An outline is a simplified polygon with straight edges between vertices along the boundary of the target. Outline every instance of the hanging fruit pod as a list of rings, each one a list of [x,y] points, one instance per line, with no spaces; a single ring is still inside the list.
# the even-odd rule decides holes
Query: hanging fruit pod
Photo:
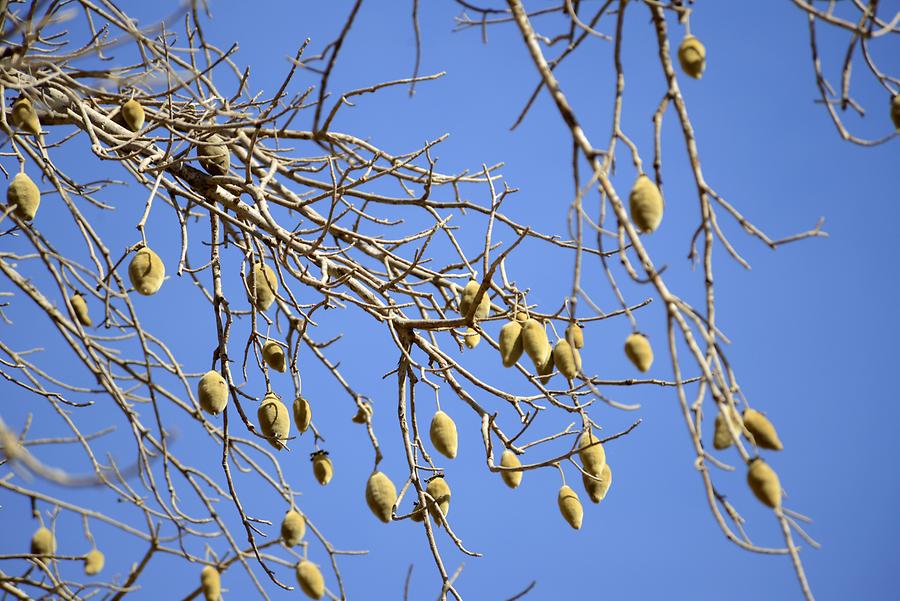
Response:
[[[653,364],[653,353],[652,348],[647,337],[640,333],[633,333],[626,339],[625,348],[625,354],[638,370],[642,372],[647,372]]]
[[[754,494],[761,502],[770,507],[776,509],[781,507],[782,493],[779,479],[776,473],[769,465],[759,458],[754,458],[749,463],[747,478],[748,484]]]
[[[140,102],[132,98],[124,103],[121,108],[122,119],[125,124],[131,131],[136,132],[142,128],[145,120],[145,112],[143,107]]]
[[[553,358],[555,366],[566,379],[572,381],[577,375],[580,368],[580,357],[577,356],[578,351],[570,345],[568,341],[561,339],[557,341],[553,351]]]
[[[38,555],[53,555],[56,550],[56,541],[54,535],[48,528],[41,526],[36,530],[31,539],[30,550],[31,554]]]
[[[265,363],[272,369],[279,372],[285,372],[286,368],[286,360],[284,350],[277,342],[271,341],[267,341],[264,345],[262,351],[262,356]]]
[[[212,566],[205,566],[201,572],[201,589],[206,601],[218,601],[221,595],[221,576],[218,570]]]
[[[783,445],[779,438],[776,430],[772,423],[768,420],[764,414],[751,408],[746,408],[743,413],[743,424],[747,431],[753,436],[753,440],[758,447],[770,450],[783,450]]]
[[[678,57],[681,68],[689,76],[696,79],[701,79],[705,66],[706,51],[704,45],[694,36],[688,34],[683,40],[678,49]]]
[[[75,293],[70,299],[70,303],[77,319],[80,324],[85,327],[92,327],[92,320],[90,316],[87,304],[83,296],[79,293]]]
[[[16,206],[14,211],[17,217],[25,221],[32,221],[34,218],[39,207],[41,199],[40,191],[32,179],[25,172],[21,172],[15,175],[7,188],[7,201],[10,206]]]
[[[504,471],[500,472],[502,480],[509,488],[514,489],[520,485],[523,477],[523,471]],[[503,467],[521,467],[521,463],[517,455],[507,448],[502,454],[500,464]]]
[[[734,441],[724,414],[720,409],[720,413],[716,417],[715,422],[713,444],[714,448],[718,450],[722,450],[731,446]],[[742,419],[737,410],[729,406],[728,410],[731,416],[731,420],[737,432],[741,432]]]
[[[267,265],[258,262],[253,264],[252,268],[246,277],[246,281],[248,292],[248,300],[255,305],[258,310],[265,311],[270,307],[275,300],[279,285],[275,272]]]
[[[584,341],[583,328],[578,324],[573,322],[568,325],[565,332],[565,337],[569,344],[575,349],[581,349],[584,345]]]
[[[290,427],[290,416],[287,408],[274,393],[270,392],[264,396],[257,413],[261,432],[268,440],[271,445],[277,450],[281,450],[286,445],[282,442],[288,438]]]
[[[321,450],[310,454],[314,476],[320,485],[325,486],[332,480],[334,471],[332,462],[328,456],[328,451]]]
[[[365,496],[367,504],[374,515],[380,520],[385,523],[389,523],[392,519],[393,507],[397,499],[397,494],[395,486],[388,476],[382,472],[376,471],[369,477],[366,487]]]
[[[296,509],[291,509],[285,515],[281,524],[280,531],[283,542],[289,547],[293,547],[300,543],[304,536],[306,531],[306,523],[304,518]]]
[[[308,429],[311,422],[312,412],[310,404],[302,397],[298,396],[293,403],[293,410],[295,423],[300,434],[304,433]]]
[[[436,475],[429,480],[426,487],[426,491],[434,501],[428,503],[429,511],[439,527],[443,522],[441,512],[445,518],[449,512],[451,495],[451,491],[449,486],[442,475]]]
[[[298,583],[302,591],[309,597],[313,599],[321,599],[324,595],[325,591],[324,578],[318,566],[304,558],[295,567]]]
[[[216,176],[222,176],[227,174],[230,166],[230,152],[222,137],[217,134],[211,134],[198,148],[198,154],[201,166],[210,174]]]
[[[558,503],[559,509],[566,522],[574,529],[580,529],[583,521],[583,508],[576,492],[570,486],[564,485],[559,489],[558,498]]]
[[[105,556],[99,549],[94,548],[85,556],[85,562],[84,571],[86,575],[91,576],[98,574],[103,568],[105,564]]]
[[[579,448],[578,455],[584,469],[593,475],[599,476],[606,462],[606,458],[605,451],[602,444],[591,430],[586,430],[581,435],[578,442]]]
[[[457,456],[458,446],[458,435],[455,423],[448,414],[439,409],[434,415],[431,421],[429,434],[431,441],[436,450],[446,457],[452,459]]]
[[[159,256],[152,249],[146,246],[136,252],[129,265],[128,270],[130,280],[135,290],[141,295],[148,296],[155,294],[161,287],[165,278],[165,266]]]
[[[663,216],[664,203],[659,188],[650,178],[642,174],[637,177],[629,196],[629,203],[632,220],[639,231],[643,233],[651,233],[659,227]]]
[[[608,463],[605,463],[597,479],[592,478],[582,473],[582,479],[584,487],[590,499],[594,503],[598,503],[604,499],[611,484],[612,479],[611,470]]]
[[[227,383],[222,375],[218,372],[214,370],[210,370],[203,375],[198,383],[197,391],[199,404],[204,411],[212,415],[217,415],[223,411],[227,405],[229,392]]]
[[[14,103],[11,110],[11,114],[13,123],[18,129],[25,131],[37,137],[40,135],[41,125],[37,114],[30,100],[24,96],[20,96]]]
[[[508,368],[516,364],[523,352],[522,332],[523,332],[522,324],[518,321],[511,321],[503,326],[500,331],[499,340],[499,349],[503,366]]]

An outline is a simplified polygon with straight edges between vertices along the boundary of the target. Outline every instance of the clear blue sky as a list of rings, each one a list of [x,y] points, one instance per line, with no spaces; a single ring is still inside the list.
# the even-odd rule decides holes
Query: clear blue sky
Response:
[[[721,215],[720,221],[754,269],[749,273],[716,249],[718,320],[734,344],[727,350],[745,392],[777,425],[786,451],[769,456],[789,495],[786,505],[815,519],[809,530],[824,546],[801,552],[818,600],[885,598],[900,585],[897,545],[900,528],[895,508],[900,482],[894,461],[900,449],[895,430],[900,414],[891,378],[898,328],[896,270],[898,139],[872,150],[842,143],[817,99],[804,14],[786,2],[751,3],[699,2],[691,26],[708,48],[708,67],[701,82],[680,76],[708,181],[773,238],[809,229],[824,215],[829,236],[769,251]],[[485,468],[477,418],[448,391],[441,403],[460,426],[460,457],[446,465],[453,492],[451,515],[457,533],[485,558],[464,558],[441,533],[438,540],[449,570],[465,564],[457,587],[467,599],[500,600],[538,580],[530,599],[608,598],[615,599],[799,599],[799,588],[787,558],[748,554],[725,540],[709,513],[674,390],[610,390],[622,402],[641,402],[643,423],[633,434],[607,446],[615,483],[600,507],[585,503],[584,527],[577,533],[564,524],[555,506],[559,477],[553,469],[527,473],[520,489],[511,492]],[[344,108],[333,129],[354,133],[393,153],[407,152],[447,132],[451,137],[435,151],[444,173],[503,161],[505,182],[521,190],[508,204],[508,214],[562,235],[572,192],[569,135],[547,95],[541,95],[524,124],[513,133],[508,129],[538,79],[516,29],[509,24],[493,28],[486,46],[475,29],[451,33],[459,7],[451,2],[421,2],[422,74],[447,71],[445,78],[420,85],[413,100],[400,88],[362,97],[355,108]],[[339,549],[369,549],[370,554],[340,560],[351,599],[400,599],[408,564],[414,564],[411,599],[433,599],[439,582],[420,526],[407,521],[385,526],[372,517],[362,499],[372,454],[347,398],[308,352],[300,355],[305,387],[337,468],[333,483],[323,489],[313,481],[307,458],[312,440],[296,441],[292,457],[281,457],[287,478],[304,493],[298,502]],[[251,88],[273,93],[299,44],[308,36],[314,51],[333,39],[352,3],[344,0],[323,3],[213,3],[214,20],[206,34],[223,48],[238,40],[237,64],[252,66]],[[334,93],[411,74],[414,47],[408,2],[365,3],[330,81]],[[383,469],[399,482],[406,470],[396,421],[394,379],[380,379],[396,365],[397,355],[377,331],[335,311],[317,339],[339,330],[358,331],[330,349],[357,390],[375,399],[375,427],[386,456]],[[664,133],[665,221],[647,244],[675,292],[692,302],[702,298],[702,275],[687,264],[688,243],[698,218],[697,201],[674,113],[669,112]],[[157,297],[134,300],[154,332],[169,340],[189,371],[207,370],[215,323],[188,279],[171,276]],[[625,30],[626,107],[623,124],[649,164],[652,154],[650,117],[665,88],[647,8],[632,2]],[[557,74],[596,146],[606,143],[614,82],[610,43],[588,43]],[[572,258],[539,251],[512,262],[516,279],[547,307],[559,305],[567,285]],[[609,377],[635,376],[620,349],[629,328],[625,320],[611,320],[586,330],[585,369]],[[155,558],[135,599],[178,599],[196,586],[199,569],[173,557]],[[118,211],[97,218],[115,249],[131,244],[146,192],[134,187],[105,192]],[[741,469],[719,480],[748,521],[750,535],[763,546],[783,543],[771,513],[749,496]],[[0,553],[23,551],[35,526],[22,499],[0,492]],[[18,428],[29,410],[40,415],[33,436],[51,436],[64,427],[40,403],[3,383],[3,419]],[[219,470],[219,451],[176,411],[167,412],[179,427],[179,448],[197,464]],[[125,573],[144,548],[97,524],[94,533],[107,555],[107,571]],[[873,138],[890,130],[884,90],[863,84],[856,97],[871,113],[853,126]],[[147,230],[174,274],[178,231],[170,210],[158,204]],[[35,335],[50,349],[58,340],[47,325],[0,325],[0,336],[16,348],[35,344]],[[271,492],[240,481],[245,502],[258,517],[280,520],[284,507]],[[657,377],[672,376],[662,348],[662,308],[657,302],[639,313],[640,326],[658,343]],[[525,390],[501,369],[491,350],[481,346],[467,359],[506,386]],[[78,520],[63,517],[60,552],[85,553]],[[254,598],[249,581],[235,568],[224,575],[225,599]],[[627,426],[637,416],[598,407],[599,419],[610,433]],[[616,308],[597,265],[585,272],[603,308]],[[66,240],[69,225],[45,219],[35,222],[53,240]],[[100,398],[86,420],[102,428],[114,412]],[[122,6],[146,23],[164,13],[129,0]],[[95,159],[69,152],[68,168],[98,172]],[[613,183],[626,190],[634,176],[624,153]],[[54,490],[77,503],[94,503],[92,493]],[[650,287],[625,287],[631,303],[653,294]],[[900,56],[881,56],[886,71],[900,72]],[[299,92],[316,79],[302,72],[293,86]],[[313,543],[309,558],[326,565],[327,555]],[[220,504],[243,542],[229,502]],[[45,362],[67,360],[67,354],[49,351]],[[275,385],[290,390],[288,376],[276,374]],[[825,57],[834,61],[844,50],[832,45]],[[63,452],[49,450],[41,458],[64,460]],[[282,569],[280,578],[294,584],[293,572]],[[721,457],[739,465],[731,450]],[[88,383],[82,370],[70,377]],[[290,596],[272,588],[273,599]],[[824,43],[844,40],[823,34]]]

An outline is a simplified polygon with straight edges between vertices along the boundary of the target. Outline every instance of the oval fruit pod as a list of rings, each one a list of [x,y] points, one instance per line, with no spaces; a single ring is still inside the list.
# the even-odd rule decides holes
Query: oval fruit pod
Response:
[[[523,477],[523,471],[501,471],[500,473],[503,481],[509,488],[514,489],[520,485]],[[517,455],[507,448],[502,454],[500,464],[503,467],[520,467],[521,463]]]
[[[683,71],[692,78],[701,79],[705,66],[706,51],[704,45],[694,36],[688,35],[683,40],[678,49],[678,60]]]
[[[366,401],[362,401],[362,407],[358,408],[357,412],[351,419],[354,423],[363,424],[367,422],[373,414],[373,409],[372,404]]]
[[[92,327],[92,321],[90,317],[87,304],[83,296],[79,293],[75,293],[70,299],[70,303],[77,319],[80,324],[85,327]]]
[[[13,124],[19,129],[28,132],[35,136],[40,136],[41,125],[37,114],[32,104],[28,98],[22,96],[15,101],[12,107],[11,112]]]
[[[720,411],[715,420],[715,425],[713,443],[714,448],[718,450],[722,450],[731,446],[734,441],[725,418],[725,415]],[[732,423],[738,433],[742,431],[741,425],[742,420],[736,409],[730,408]]]
[[[451,491],[449,486],[443,477],[439,475],[430,479],[427,484],[426,491],[432,498],[434,502],[429,502],[429,511],[439,527],[443,521],[441,513],[446,517],[449,513]]]
[[[293,403],[293,412],[295,421],[298,431],[302,434],[308,429],[311,422],[312,412],[310,404],[302,397],[297,397]]]
[[[212,566],[205,566],[202,570],[200,575],[202,592],[206,601],[218,601],[221,595],[221,576],[218,570]]]
[[[753,440],[758,447],[770,450],[783,450],[783,445],[779,438],[775,428],[769,420],[760,412],[750,408],[744,410],[743,415],[743,423],[748,432],[753,435]]]
[[[647,372],[653,364],[653,353],[652,348],[647,337],[639,333],[634,333],[627,338],[624,349],[626,355],[639,371],[643,372]]]
[[[436,450],[446,457],[452,459],[457,456],[458,446],[458,435],[455,423],[449,415],[439,409],[434,415],[431,421],[430,428],[430,437],[432,444]]]
[[[468,326],[464,335],[464,340],[465,344],[469,349],[473,349],[479,344],[481,339],[481,335],[477,331]]]
[[[548,355],[552,353],[551,349],[544,325],[533,319],[528,319],[524,324],[522,334],[522,342],[524,351],[533,362],[536,371],[539,371],[541,367],[546,365]]]
[[[393,506],[397,499],[397,494],[396,489],[392,481],[382,472],[376,471],[369,478],[367,482],[365,494],[367,505],[375,516],[384,523],[388,523],[392,520]]]
[[[324,578],[318,566],[308,560],[304,559],[297,564],[295,569],[298,583],[302,591],[309,597],[313,599],[320,599],[324,596],[325,590]]]
[[[459,311],[461,316],[464,317],[468,314],[470,308],[480,286],[478,282],[473,279],[468,282],[462,291],[459,303]]]
[[[565,337],[569,344],[575,349],[581,349],[584,345],[584,341],[583,328],[578,324],[573,322],[568,325],[565,332]]]
[[[900,130],[900,94],[898,94],[893,96],[891,100],[891,106],[890,113],[891,119],[895,127],[895,129]]]
[[[264,345],[262,351],[263,360],[269,367],[279,372],[285,372],[286,368],[286,362],[284,350],[279,344],[273,341],[267,341]]]
[[[257,412],[261,432],[266,436],[270,444],[277,450],[281,450],[284,446],[283,441],[287,439],[290,431],[290,416],[287,408],[274,393],[268,392],[265,396]]]
[[[590,430],[586,430],[581,435],[578,442],[579,448],[578,455],[584,469],[591,474],[597,476],[601,474],[606,462],[605,450],[597,437]]]
[[[155,294],[162,286],[165,276],[165,267],[159,256],[151,249],[145,246],[135,253],[128,267],[129,278],[136,291],[141,295],[148,296]]]
[[[756,497],[764,504],[772,508],[781,508],[782,492],[779,479],[776,473],[769,465],[759,458],[755,458],[750,461],[747,476],[747,481],[749,486]]]
[[[664,206],[662,196],[656,184],[644,174],[640,174],[636,180],[629,195],[629,201],[631,217],[638,230],[643,233],[651,233],[657,229],[662,219]]]
[[[567,380],[573,380],[578,374],[580,361],[576,359],[577,350],[573,349],[571,345],[564,338],[557,341],[553,351],[553,358],[556,367]]]
[[[105,564],[105,557],[103,553],[94,547],[85,557],[85,562],[84,571],[86,575],[91,576],[98,574],[103,568]]]
[[[217,134],[214,134],[206,138],[205,142],[198,147],[198,154],[201,166],[210,174],[215,176],[227,175],[230,165],[230,152],[222,137]]]
[[[328,455],[327,451],[317,451],[311,455],[312,467],[314,476],[319,484],[325,486],[333,479],[333,465]]]
[[[14,176],[7,189],[7,201],[10,206],[15,205],[15,214],[21,219],[27,221],[33,220],[39,207],[41,199],[40,191],[32,179],[25,172],[20,172]]]
[[[145,120],[145,112],[143,107],[140,102],[132,98],[124,103],[121,108],[122,119],[125,124],[131,131],[136,132],[142,128]]]
[[[306,531],[306,525],[304,517],[295,509],[291,509],[285,515],[281,524],[280,530],[282,539],[288,547],[293,547],[300,543],[304,536]]]
[[[412,511],[410,515],[410,519],[415,522],[420,523],[424,521],[425,513],[425,508],[420,508],[418,502],[415,502]]]
[[[546,382],[554,372],[555,368],[554,357],[553,358],[552,348],[548,345],[545,359],[536,369],[540,381]]]
[[[560,512],[568,524],[574,529],[580,529],[583,519],[583,508],[576,492],[570,486],[564,485],[559,489],[558,498],[558,504]]]
[[[223,411],[227,405],[229,392],[227,384],[223,376],[218,372],[214,370],[210,370],[203,375],[198,383],[197,393],[200,406],[204,411],[212,415],[217,415]]]
[[[41,526],[35,532],[32,537],[30,545],[30,553],[37,555],[53,555],[56,550],[56,543],[54,535],[48,528]]]
[[[248,292],[248,300],[254,304],[258,310],[265,311],[271,306],[275,299],[279,286],[275,272],[269,266],[262,263],[254,263],[250,271],[246,277],[246,281]]]
[[[502,363],[504,367],[511,367],[516,364],[523,352],[523,346],[522,335],[523,329],[520,321],[510,321],[501,328],[499,338],[499,347]]]
[[[582,478],[584,487],[590,499],[594,503],[598,503],[604,499],[612,482],[611,470],[608,463],[606,463],[598,476],[599,480],[591,478],[582,473]]]

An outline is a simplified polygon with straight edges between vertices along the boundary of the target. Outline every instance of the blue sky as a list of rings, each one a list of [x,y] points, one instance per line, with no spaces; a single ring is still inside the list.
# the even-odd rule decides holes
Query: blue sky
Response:
[[[699,82],[680,76],[708,182],[774,238],[810,229],[821,215],[830,235],[769,251],[721,214],[724,229],[754,269],[746,271],[715,248],[718,323],[733,342],[727,353],[747,396],[776,423],[786,450],[767,456],[786,488],[788,506],[814,518],[809,531],[824,547],[801,551],[817,599],[878,598],[899,586],[896,503],[900,479],[892,459],[899,451],[894,425],[900,417],[890,373],[895,340],[900,331],[895,304],[898,139],[871,150],[842,143],[817,99],[804,14],[787,3],[744,4],[699,2],[691,26],[708,50],[707,71]],[[616,389],[609,392],[618,401],[643,403],[638,414],[595,408],[607,432],[616,432],[640,416],[644,423],[630,435],[607,446],[615,483],[601,506],[587,505],[583,529],[569,530],[556,509],[557,471],[528,472],[521,487],[513,492],[485,468],[477,418],[447,390],[441,404],[460,426],[460,457],[445,464],[454,495],[450,519],[467,546],[486,555],[480,559],[465,557],[441,534],[438,542],[449,570],[465,563],[457,588],[467,599],[505,599],[537,579],[531,599],[562,599],[582,595],[623,599],[800,599],[788,559],[750,554],[727,542],[710,517],[674,390]],[[508,24],[492,28],[485,46],[477,29],[451,32],[458,7],[450,2],[422,2],[423,74],[447,71],[445,78],[419,85],[413,100],[400,88],[366,96],[341,112],[333,129],[356,134],[398,155],[449,132],[435,154],[444,173],[503,162],[504,182],[520,190],[505,207],[510,216],[562,235],[572,191],[569,135],[547,95],[541,95],[522,127],[508,130],[538,79],[516,29]],[[371,451],[346,397],[308,351],[300,357],[305,388],[335,464],[335,480],[325,489],[314,483],[306,456],[313,443],[302,439],[282,462],[287,477],[303,494],[298,504],[340,549],[369,549],[367,556],[341,558],[350,599],[400,599],[408,565],[414,564],[410,599],[434,599],[439,581],[420,526],[406,521],[385,526],[373,518],[363,503],[363,487],[371,467]],[[303,38],[317,51],[334,37],[352,3],[259,2],[252,9],[216,2],[207,35],[223,47],[239,41],[238,64],[252,66],[251,88],[273,93]],[[175,277],[179,234],[173,214],[159,203],[147,229],[172,275],[158,296],[134,301],[153,331],[171,343],[189,372],[207,370],[215,323],[188,279]],[[343,330],[349,335],[330,349],[357,390],[375,399],[375,427],[386,457],[382,468],[398,482],[405,473],[393,378],[380,379],[398,360],[385,335],[356,316],[333,313],[316,338]],[[364,4],[330,82],[334,93],[410,75],[414,49],[408,2]],[[674,113],[668,112],[663,134],[666,213],[662,228],[646,242],[674,292],[692,303],[702,299],[702,272],[692,271],[685,256],[699,215],[696,194]],[[626,99],[623,125],[649,163],[652,156],[651,116],[665,89],[647,8],[631,3],[625,30]],[[592,40],[556,73],[595,146],[607,142],[614,81],[611,44]],[[572,258],[531,245],[510,263],[513,276],[545,307],[558,306],[569,285]],[[630,326],[620,318],[586,329],[585,369],[612,378],[635,376],[620,349]],[[181,598],[196,586],[199,568],[174,557],[155,558],[136,598]],[[106,192],[117,211],[96,215],[112,249],[131,244],[147,192],[131,186]],[[718,478],[748,521],[750,535],[762,546],[782,543],[774,517],[748,494],[741,469]],[[0,492],[1,554],[22,551],[34,527],[23,499]],[[51,436],[63,426],[40,402],[2,383],[4,420],[18,428],[29,411],[38,415],[32,436]],[[46,366],[67,359],[48,323],[0,325],[0,336],[15,348],[46,345]],[[855,130],[875,138],[889,131],[887,94],[864,79],[856,97],[870,112],[864,120],[850,119]],[[218,469],[219,454],[191,423],[171,411],[182,451],[195,464]],[[144,548],[99,525],[91,526],[113,572],[125,573]],[[639,325],[656,341],[659,358],[651,375],[667,379],[672,373],[663,353],[663,308],[656,302],[638,313]],[[278,520],[285,509],[275,496],[241,479],[245,503],[260,517]],[[483,344],[465,359],[511,389],[524,390]],[[59,154],[72,172],[96,174],[107,168],[83,152],[88,143],[81,137],[81,149]],[[87,551],[78,521],[64,515],[59,550],[76,554]],[[584,274],[603,309],[616,308],[598,265],[590,265]],[[235,569],[224,575],[225,599],[253,598],[251,584]],[[69,222],[44,219],[35,224],[61,246],[72,243]],[[130,515],[90,492],[70,492],[39,484],[42,490]],[[98,398],[98,406],[80,413],[86,425],[107,426],[113,411]],[[625,191],[635,176],[628,157],[621,155],[613,183]],[[121,5],[146,24],[160,15],[131,0]],[[843,49],[833,44],[823,53],[832,78]],[[653,295],[647,286],[625,286],[630,303]],[[900,56],[882,55],[883,70],[900,72]],[[315,82],[314,74],[298,74],[296,92]],[[326,565],[327,555],[313,543],[309,558]],[[65,461],[64,451],[47,449],[42,459]],[[85,372],[62,367],[73,380],[86,382]],[[475,246],[483,229],[460,234]],[[290,390],[289,377],[276,374],[275,385]],[[221,507],[244,540],[227,501]],[[823,43],[845,43],[822,31]],[[734,450],[720,456],[739,466]],[[680,27],[670,21],[673,39],[680,39]],[[293,583],[292,571],[281,570],[281,579]],[[207,250],[197,243],[197,265]],[[470,189],[484,203],[485,190]]]

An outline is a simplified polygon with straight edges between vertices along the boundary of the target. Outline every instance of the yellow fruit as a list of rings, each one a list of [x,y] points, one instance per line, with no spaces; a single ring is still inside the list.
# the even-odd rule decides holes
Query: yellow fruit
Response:
[[[425,508],[419,508],[418,502],[415,502],[410,517],[412,521],[419,523],[424,521],[425,512]]]
[[[206,601],[218,601],[221,595],[221,578],[220,574],[216,568],[212,566],[205,566],[201,572],[201,589]]]
[[[324,595],[325,589],[324,578],[318,566],[305,559],[299,562],[296,566],[296,574],[299,586],[308,597],[315,599],[321,599]]]
[[[734,441],[724,415],[721,411],[717,416],[715,422],[713,445],[715,449],[722,450],[727,448],[732,445]],[[731,409],[731,417],[732,423],[737,432],[741,432],[741,426],[742,420],[736,409]]]
[[[248,298],[260,311],[264,311],[268,309],[274,301],[279,287],[278,281],[275,272],[267,265],[260,263],[254,263],[252,268],[246,277],[246,282],[249,293]]]
[[[32,554],[39,555],[53,555],[56,550],[56,543],[55,538],[52,533],[48,528],[42,526],[35,531],[31,540],[30,550]]]
[[[570,486],[564,485],[560,488],[558,495],[558,504],[560,512],[568,524],[576,530],[581,528],[583,517],[583,508],[576,492]]]
[[[459,305],[461,316],[465,317],[476,297],[481,284],[473,279],[468,282],[463,291]],[[475,319],[484,319],[489,315],[490,309],[490,300],[487,288],[475,312]]]
[[[301,434],[305,432],[308,429],[311,422],[312,412],[310,404],[302,397],[297,397],[293,403],[293,412],[296,426]]]
[[[753,440],[758,447],[771,450],[782,450],[783,446],[772,423],[761,413],[753,409],[744,409],[743,416],[743,422],[745,427],[753,437]]]
[[[528,316],[526,312],[522,311],[518,311],[520,312],[517,312],[515,318],[517,322],[523,323],[528,320]]]
[[[606,463],[598,476],[599,480],[593,479],[582,473],[582,478],[584,487],[589,496],[590,500],[594,503],[598,503],[604,499],[611,484],[612,477],[610,468],[608,463]]]
[[[629,200],[632,220],[639,231],[645,233],[651,233],[657,229],[662,219],[664,206],[661,194],[655,183],[647,175],[641,174],[636,180],[630,193]]]
[[[517,321],[512,321],[502,326],[499,337],[499,348],[502,362],[505,367],[511,367],[516,364],[523,352],[522,332],[523,330],[521,323]]]
[[[35,136],[39,136],[41,128],[40,122],[36,112],[28,98],[23,96],[16,100],[12,107],[12,120],[14,125],[20,129],[28,132]]]
[[[230,153],[222,138],[218,134],[213,134],[207,138],[205,142],[199,146],[198,151],[201,166],[212,175],[227,175],[230,164]]]
[[[300,543],[305,534],[306,528],[305,518],[300,513],[291,508],[285,515],[281,524],[280,530],[282,539],[287,546],[292,547]]]
[[[320,485],[327,485],[331,480],[333,476],[333,465],[328,455],[327,451],[317,451],[311,455],[313,474]]]
[[[597,476],[601,474],[606,462],[605,451],[602,444],[598,442],[599,439],[589,430],[585,430],[581,435],[578,442],[579,448],[578,455],[584,469],[591,474]]]
[[[433,501],[428,503],[429,511],[439,527],[443,520],[440,513],[447,517],[449,511],[451,495],[450,487],[442,476],[436,476],[429,480],[426,487],[426,492],[432,497]]]
[[[705,68],[705,61],[706,53],[705,48],[701,42],[694,36],[688,34],[683,40],[678,49],[678,57],[682,70],[691,77],[696,79],[700,79]]]
[[[365,496],[367,504],[374,515],[384,523],[388,523],[392,520],[393,506],[397,499],[397,494],[396,489],[393,483],[383,472],[377,471],[372,474],[367,482]]]
[[[890,115],[893,123],[896,129],[900,130],[900,94],[896,94],[898,95],[894,95],[891,101],[891,108]]]
[[[528,319],[524,324],[522,334],[522,342],[524,351],[531,359],[536,369],[539,373],[541,369],[546,367],[549,357],[552,356],[552,350],[546,332],[544,325],[533,319]]]
[[[7,201],[9,205],[16,205],[15,214],[21,219],[27,221],[33,220],[40,204],[40,192],[38,188],[31,178],[22,171],[15,176],[8,186],[7,195]]]
[[[639,333],[631,334],[626,340],[625,347],[625,354],[640,372],[647,372],[653,364],[653,352],[651,346],[647,337]]]
[[[750,461],[747,476],[748,485],[759,500],[766,505],[772,508],[779,508],[781,504],[782,493],[779,478],[773,469],[760,458],[756,458]]]
[[[371,403],[364,401],[362,403],[362,407],[358,408],[357,412],[351,420],[355,423],[363,424],[368,421],[373,413],[373,409]]]
[[[464,341],[466,345],[469,349],[474,349],[479,343],[481,339],[480,335],[477,331],[470,327],[468,327],[464,335]]]
[[[158,255],[148,247],[144,247],[137,252],[130,262],[128,270],[130,280],[136,291],[142,295],[147,296],[155,294],[162,286],[165,276],[165,266]]]
[[[523,476],[523,471],[500,471],[501,477],[507,486],[513,489],[517,488],[521,483]],[[502,453],[500,464],[503,467],[520,467],[521,463],[516,454],[508,449]]]
[[[79,293],[75,293],[70,299],[70,303],[77,319],[80,324],[85,327],[89,327],[92,326],[92,321],[89,313],[87,304],[83,296]]]
[[[567,380],[572,380],[578,375],[580,359],[576,361],[576,355],[577,351],[564,339],[560,339],[556,344],[553,350],[553,359],[556,367]]]
[[[434,415],[430,425],[430,438],[432,443],[436,450],[446,457],[452,459],[456,457],[458,448],[458,435],[456,425],[450,416],[439,409]]]
[[[579,325],[575,323],[571,323],[566,329],[565,334],[565,338],[574,349],[581,349],[584,345],[583,328]]]
[[[285,372],[286,368],[286,363],[284,349],[277,343],[273,341],[269,341],[264,344],[262,351],[262,355],[265,362],[269,367],[279,372]]]
[[[227,384],[223,376],[218,372],[214,370],[210,370],[203,375],[199,381],[197,391],[199,404],[204,411],[212,415],[216,415],[222,412],[227,405],[229,392]]]
[[[290,431],[290,416],[287,408],[274,393],[268,392],[265,396],[258,410],[258,418],[261,432],[268,438],[270,444],[277,450],[281,450],[284,446],[283,441],[287,439]]]
[[[105,564],[105,557],[102,552],[95,548],[88,553],[85,558],[85,566],[84,570],[86,575],[91,576],[98,574],[103,568]]]
[[[145,120],[145,113],[142,105],[136,99],[130,99],[121,106],[121,114],[124,122],[129,129],[135,132],[141,129]]]

